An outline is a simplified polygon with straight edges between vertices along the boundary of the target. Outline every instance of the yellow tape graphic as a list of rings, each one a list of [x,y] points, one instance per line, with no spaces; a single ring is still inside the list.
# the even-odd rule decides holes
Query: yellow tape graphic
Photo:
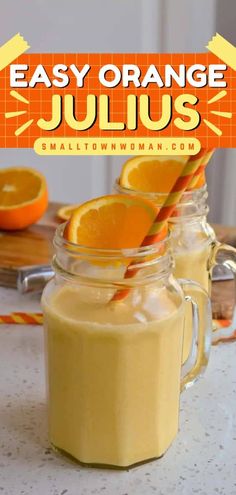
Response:
[[[230,43],[222,36],[218,33],[216,33],[208,43],[206,47],[207,48],[224,62],[234,70],[236,70],[236,47],[234,46]]]
[[[7,65],[8,65],[30,48],[30,46],[19,33],[18,33],[10,39],[10,40],[0,47],[0,70],[4,69]]]

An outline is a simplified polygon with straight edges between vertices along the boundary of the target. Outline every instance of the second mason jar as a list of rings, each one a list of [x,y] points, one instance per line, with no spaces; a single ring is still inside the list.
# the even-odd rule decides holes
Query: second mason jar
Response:
[[[216,265],[221,264],[232,270],[234,276],[236,272],[236,249],[228,245],[219,243],[216,239],[214,231],[207,221],[207,215],[209,211],[207,203],[207,187],[205,184],[202,188],[184,192],[182,198],[169,219],[170,240],[174,261],[174,276],[181,277],[197,281],[210,295],[211,291],[212,270]],[[128,194],[141,195],[153,201],[160,207],[164,204],[167,194],[157,193],[149,193],[132,190],[122,187],[117,179],[114,186],[114,190],[122,194]],[[201,323],[201,341],[202,353],[201,360],[196,364],[197,372],[199,376],[203,373],[208,363],[209,351],[209,336],[206,328]],[[191,342],[191,325],[188,324],[189,317],[187,316],[185,328],[184,339],[183,360],[188,358]],[[199,300],[200,310],[200,317],[202,313],[201,306],[201,300]],[[213,342],[217,334],[213,333]]]

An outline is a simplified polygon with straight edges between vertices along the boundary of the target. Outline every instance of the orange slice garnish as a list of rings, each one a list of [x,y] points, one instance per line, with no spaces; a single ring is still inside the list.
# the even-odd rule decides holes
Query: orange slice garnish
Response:
[[[125,188],[143,192],[149,192],[168,193],[171,189],[182,172],[184,167],[188,160],[189,156],[137,156],[128,160],[123,166],[120,178],[120,185]]]
[[[125,195],[110,195],[96,198],[81,205],[73,212],[66,226],[64,233],[64,237],[69,241],[73,243],[88,247],[106,249],[117,249],[134,248],[139,247],[151,227],[159,209],[152,202],[141,197]],[[165,228],[158,236],[155,241],[163,239],[166,235],[167,231]]]
[[[61,207],[57,212],[57,217],[61,220],[65,221],[69,220],[72,214],[75,210],[79,208],[80,204],[76,204],[72,205],[69,205]]]
[[[0,170],[0,229],[9,230],[16,230],[25,228],[39,220],[40,218],[46,210],[48,205],[48,196],[46,180],[39,172],[33,169],[24,167],[15,167]]]

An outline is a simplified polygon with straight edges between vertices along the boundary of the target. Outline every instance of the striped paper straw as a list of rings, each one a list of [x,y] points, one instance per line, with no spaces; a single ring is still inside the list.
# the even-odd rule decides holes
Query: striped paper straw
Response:
[[[157,237],[166,226],[168,220],[181,198],[183,193],[189,185],[193,176],[200,166],[203,158],[207,152],[203,148],[198,154],[190,157],[183,170],[168,195],[163,205],[160,209],[149,231],[142,242],[141,247],[151,245],[157,242]],[[124,299],[129,294],[129,289],[117,290],[112,299],[112,301],[116,301]],[[132,263],[127,267],[124,278],[132,278],[137,273],[137,269],[132,271]]]
[[[203,174],[204,174],[206,167],[208,164],[215,150],[216,149],[205,149],[205,153],[203,157],[202,156],[202,161],[199,167],[194,174],[188,186],[188,190],[190,190],[196,187],[198,182]]]
[[[38,325],[42,325],[43,321],[43,317],[42,313],[38,313],[18,312],[13,312],[13,313],[6,315],[0,315],[0,324],[21,324]]]

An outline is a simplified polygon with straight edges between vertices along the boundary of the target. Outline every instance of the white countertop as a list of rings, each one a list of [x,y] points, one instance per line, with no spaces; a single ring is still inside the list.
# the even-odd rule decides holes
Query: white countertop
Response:
[[[38,326],[20,326],[0,325],[0,495],[89,495],[93,494],[116,495],[188,495],[196,494],[205,495],[236,495],[236,368],[235,359],[236,343],[226,344],[217,347],[213,347],[209,366],[205,376],[193,387],[181,396],[180,432],[172,446],[162,459],[145,464],[128,471],[119,471],[84,468],[52,451],[48,442],[45,398],[43,340],[43,329]],[[0,314],[18,310],[39,310],[37,297],[20,296],[13,290],[0,288]]]

